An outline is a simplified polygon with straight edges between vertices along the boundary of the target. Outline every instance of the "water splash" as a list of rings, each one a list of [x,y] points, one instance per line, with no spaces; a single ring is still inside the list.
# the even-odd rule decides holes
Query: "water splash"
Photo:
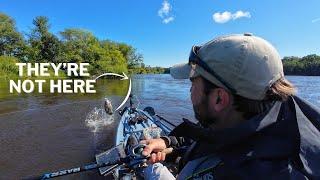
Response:
[[[114,116],[112,115],[107,114],[103,108],[100,108],[96,107],[91,111],[89,112],[86,118],[85,122],[88,127],[95,133],[102,129],[102,128],[107,126],[113,123],[114,121]]]

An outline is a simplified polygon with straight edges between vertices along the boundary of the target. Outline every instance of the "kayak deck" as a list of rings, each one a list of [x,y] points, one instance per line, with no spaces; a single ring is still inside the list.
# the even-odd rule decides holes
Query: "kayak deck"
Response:
[[[134,109],[128,108],[123,114],[120,121],[117,129],[117,133],[115,143],[118,144],[122,143],[126,143],[126,141],[130,135],[134,135],[137,140],[145,139],[149,137],[145,137],[147,132],[146,131],[151,129],[155,130],[155,128],[157,128],[161,129],[160,135],[168,135],[171,130],[170,128],[161,122],[158,118],[154,116],[152,117],[147,113],[146,112],[139,109]]]
[[[140,140],[145,139],[158,138],[161,136],[168,135],[172,128],[165,124],[156,116],[152,116],[145,111],[139,109],[127,107],[120,113],[121,117],[117,130],[115,141],[116,147],[109,150],[100,154],[96,155],[96,159],[97,163],[105,163],[115,161],[116,159],[123,158],[127,154],[129,148],[138,144]],[[105,175],[113,173],[114,177],[119,178],[119,173],[121,166],[117,167],[109,166],[107,167],[99,168],[100,174]],[[113,172],[110,170],[114,170]]]

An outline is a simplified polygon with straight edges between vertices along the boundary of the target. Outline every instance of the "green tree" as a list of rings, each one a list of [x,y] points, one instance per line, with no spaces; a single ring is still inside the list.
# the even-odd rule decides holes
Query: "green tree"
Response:
[[[143,62],[143,55],[139,53],[137,53],[137,50],[131,46],[124,43],[119,43],[118,45],[119,49],[122,53],[125,58],[126,58],[129,70],[130,69],[132,69],[140,67]]]
[[[141,53],[137,53],[135,48],[131,48],[133,49],[129,52],[128,63],[128,68],[135,68],[140,67],[143,62],[143,55]]]
[[[26,46],[22,35],[18,32],[16,28],[15,21],[10,17],[5,14],[1,13],[0,14],[0,55],[13,56],[17,57],[22,58],[24,57],[25,49]]]
[[[19,62],[18,59],[12,56],[0,56],[0,78],[5,77],[16,77],[19,73],[18,66],[16,66],[16,63]]]
[[[89,31],[75,28],[66,29],[59,34],[59,38],[49,31],[50,27],[49,21],[47,17],[41,16],[36,17],[33,21],[33,27],[30,33],[26,35],[27,40],[25,41],[23,36],[17,31],[14,20],[5,14],[0,13],[0,54],[1,66],[0,71],[1,75],[6,75],[10,71],[15,72],[14,65],[15,62],[23,61],[34,62],[74,62],[79,63],[86,62],[90,63],[89,72],[93,75],[100,74],[106,72],[113,72],[120,73],[124,72],[137,73],[160,73],[164,72],[164,68],[146,66],[143,62],[143,55],[137,52],[136,48],[124,43],[115,42],[110,40],[100,40]]]
[[[283,60],[284,71],[286,75],[306,75],[319,76],[320,74],[320,56],[314,54],[310,54],[312,55],[305,56],[301,58],[297,57],[284,57]]]
[[[91,66],[89,69],[90,74],[100,74],[106,72],[117,72],[115,73],[127,72],[127,62],[125,56],[125,46],[122,46],[121,51],[119,44],[108,40],[100,41],[90,32],[86,30],[78,29],[67,29],[59,33],[62,37],[63,47],[62,60],[66,62],[77,62],[75,63],[87,62],[91,64]]]
[[[33,21],[34,28],[32,30],[30,35],[29,36],[29,42],[30,46],[28,52],[29,50],[29,61],[36,62],[58,62],[58,58],[60,53],[61,44],[58,38],[53,34],[48,31],[50,27],[48,18],[43,16],[37,16]]]
[[[75,62],[79,63],[84,62],[93,63],[99,59],[100,57],[99,55],[101,52],[99,41],[91,32],[85,30],[72,28],[70,29],[65,29],[64,31],[60,32],[60,34],[62,38],[63,46],[62,44],[63,50],[63,52],[61,56],[61,60],[64,62]]]
[[[143,55],[139,53],[137,53],[137,50],[133,47],[127,44],[123,43],[119,43],[108,40],[103,40],[105,41],[101,41],[102,44],[105,49],[107,48],[120,51],[124,58],[125,58],[128,69],[135,69],[140,68],[140,67],[143,62]]]
[[[102,50],[101,59],[101,61],[104,61],[105,65],[105,66],[100,68],[101,70],[106,71],[111,71],[119,73],[126,72],[127,72],[127,63],[126,54],[120,49],[119,44],[111,41],[106,41],[106,40],[100,42]]]

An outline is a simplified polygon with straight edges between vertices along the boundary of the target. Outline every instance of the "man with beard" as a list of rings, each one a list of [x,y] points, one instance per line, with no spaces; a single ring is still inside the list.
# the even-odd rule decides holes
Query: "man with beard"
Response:
[[[172,179],[176,178],[160,162],[166,160],[173,154],[180,155],[178,179],[320,179],[320,114],[317,108],[305,101],[295,96],[295,89],[292,84],[285,79],[281,59],[277,51],[270,43],[263,39],[248,33],[242,35],[231,35],[219,37],[200,46],[193,46],[190,54],[188,63],[175,66],[170,70],[173,77],[179,79],[190,78],[192,85],[190,91],[195,117],[200,123],[196,124],[186,120],[172,131],[170,136],[157,139],[145,140],[141,142],[147,145],[144,149],[143,154],[150,157],[149,162],[151,163],[145,170],[145,179]],[[174,153],[166,154],[169,147],[174,149]]]

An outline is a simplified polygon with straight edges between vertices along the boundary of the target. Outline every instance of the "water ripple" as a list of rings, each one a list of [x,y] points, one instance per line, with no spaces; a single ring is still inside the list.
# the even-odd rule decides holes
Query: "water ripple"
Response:
[[[113,123],[114,121],[114,116],[112,115],[108,115],[105,111],[105,110],[101,108],[96,107],[91,111],[89,112],[85,120],[86,125],[91,129],[91,131],[95,133],[100,131],[102,128],[107,126]]]

